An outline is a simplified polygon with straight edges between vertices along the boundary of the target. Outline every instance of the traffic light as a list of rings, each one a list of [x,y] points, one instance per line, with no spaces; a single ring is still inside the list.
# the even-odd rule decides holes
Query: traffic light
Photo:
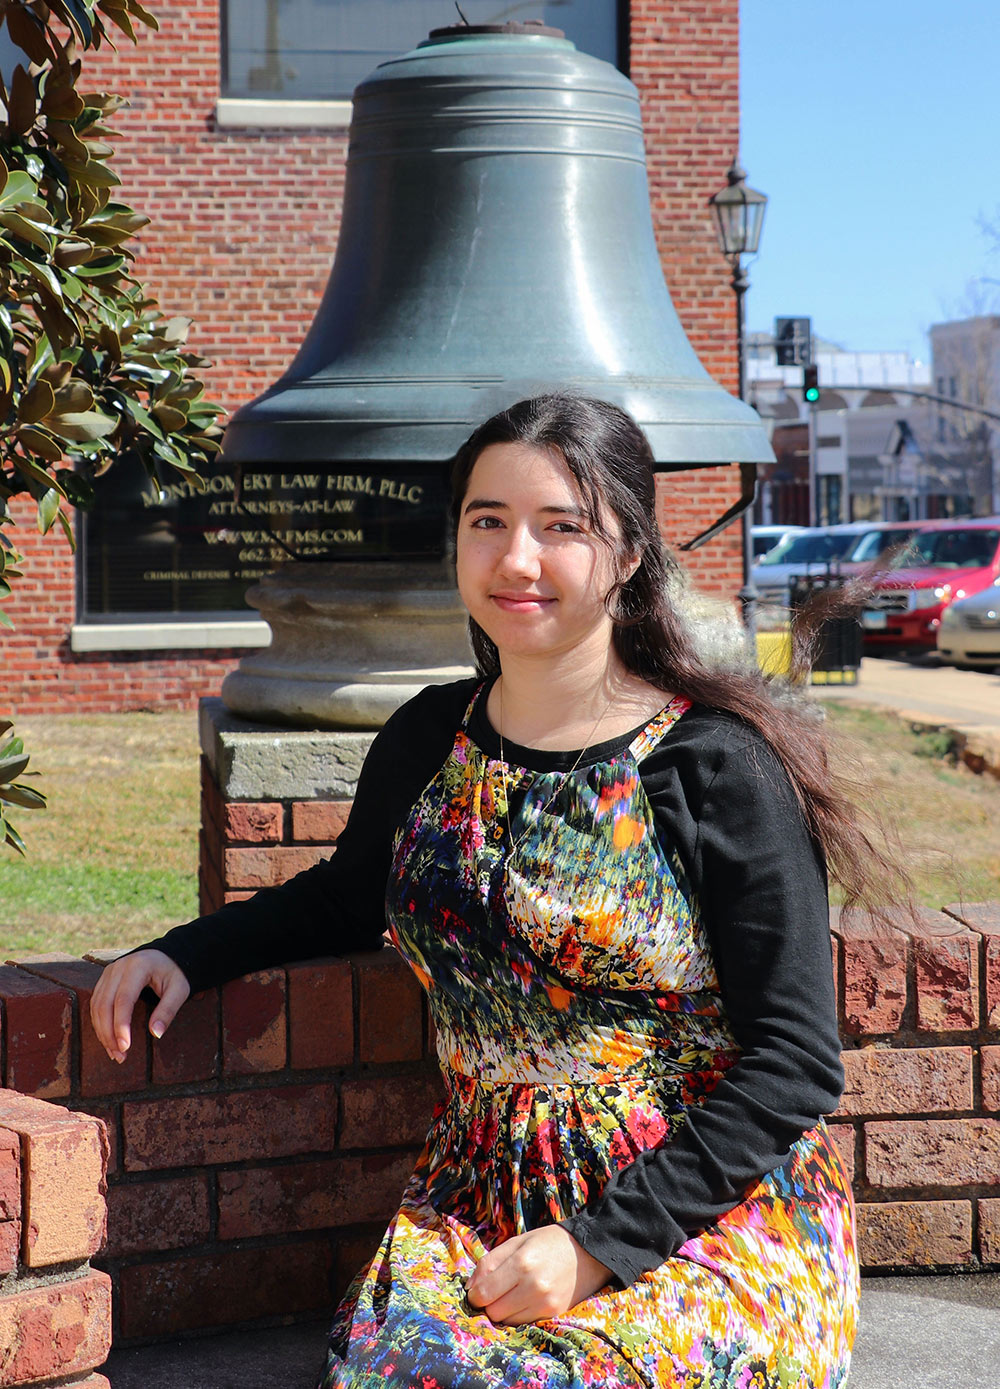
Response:
[[[803,392],[804,400],[811,405],[819,401],[820,393],[818,374],[818,367],[814,365],[806,365],[803,372]]]

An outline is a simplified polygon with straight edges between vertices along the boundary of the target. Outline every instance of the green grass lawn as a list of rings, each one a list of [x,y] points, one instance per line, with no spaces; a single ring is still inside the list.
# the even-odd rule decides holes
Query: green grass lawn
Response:
[[[53,951],[79,953],[96,948],[133,945],[197,913],[198,751],[196,715],[190,713],[39,717],[18,721],[17,728],[32,753],[31,769],[43,774],[32,783],[49,795],[48,810],[21,814],[16,821],[29,846],[26,860],[0,849],[0,901],[3,905],[2,957]],[[897,822],[920,902],[932,906],[1000,897],[1000,782],[948,762],[932,736],[914,734],[893,717],[852,706],[829,704],[830,722],[840,741],[841,756],[876,813]]]
[[[915,898],[926,906],[937,907],[961,901],[974,902],[1000,898],[1000,783],[989,774],[978,775],[946,755],[947,739],[936,733],[914,733],[903,721],[877,711],[832,702],[827,706],[832,729],[838,740],[841,763],[858,788],[859,797],[886,825],[894,826],[915,884]]]
[[[183,714],[68,715],[18,719],[15,729],[32,755],[30,769],[41,774],[30,783],[48,795],[48,809],[20,814],[16,822],[29,850],[26,859],[0,849],[0,902],[4,904],[2,936],[3,957],[50,951],[78,953],[95,948],[133,945],[197,913],[199,787],[197,717],[194,712]]]

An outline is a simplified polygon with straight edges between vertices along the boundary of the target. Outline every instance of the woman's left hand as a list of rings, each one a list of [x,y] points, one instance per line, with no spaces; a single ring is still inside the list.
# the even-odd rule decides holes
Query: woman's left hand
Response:
[[[495,1324],[518,1325],[558,1316],[592,1295],[611,1280],[610,1269],[591,1256],[560,1224],[541,1227],[513,1237],[488,1252],[479,1262],[466,1288],[469,1305],[482,1309]]]

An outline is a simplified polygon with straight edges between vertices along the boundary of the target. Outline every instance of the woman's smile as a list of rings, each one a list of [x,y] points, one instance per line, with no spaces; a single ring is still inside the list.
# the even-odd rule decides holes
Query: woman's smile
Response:
[[[493,592],[491,596],[492,601],[504,611],[517,612],[531,612],[540,611],[545,607],[557,600],[540,594],[505,592]]]

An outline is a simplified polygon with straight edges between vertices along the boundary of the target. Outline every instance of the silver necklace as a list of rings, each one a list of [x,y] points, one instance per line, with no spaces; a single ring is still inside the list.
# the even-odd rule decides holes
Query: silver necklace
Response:
[[[504,720],[503,711],[503,680],[501,675],[498,688],[499,698],[499,726],[497,730],[500,751],[501,775],[504,793],[505,814],[509,844],[504,867],[505,874],[519,848],[531,831],[530,825],[515,842],[513,836],[510,817],[508,771],[502,729]],[[572,765],[564,775],[564,779],[572,775],[580,765],[585,755],[593,745],[598,728],[612,706],[614,699],[613,694],[598,716],[588,736],[586,745],[581,749]],[[559,783],[553,790],[545,802],[538,808],[535,818],[536,822],[552,803],[561,787]]]

